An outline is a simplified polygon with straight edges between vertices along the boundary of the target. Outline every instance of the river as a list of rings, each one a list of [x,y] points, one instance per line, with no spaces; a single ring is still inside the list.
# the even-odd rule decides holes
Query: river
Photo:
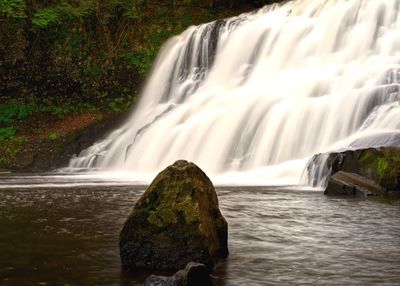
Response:
[[[222,213],[229,223],[229,258],[219,266],[213,274],[217,285],[400,285],[400,207],[373,200],[325,197],[321,191],[286,187],[221,187],[216,188]],[[76,179],[74,187],[65,183],[73,181],[69,176],[65,181],[33,186],[39,182],[48,181],[49,177],[41,176],[28,176],[20,177],[10,174],[2,174],[0,182],[0,285],[139,285],[147,273],[131,274],[122,272],[119,258],[118,239],[120,230],[131,209],[146,187],[137,182],[111,182],[108,186],[105,181]],[[31,185],[20,188],[29,181]]]
[[[400,131],[400,0],[335,1],[299,0],[266,7],[254,12],[189,28],[166,43],[161,51],[135,108],[125,123],[102,140],[72,158],[67,169],[71,174],[26,174],[22,176],[0,173],[0,285],[135,285],[141,283],[147,273],[131,274],[122,272],[119,258],[118,241],[119,232],[132,207],[146,187],[142,181],[91,175],[94,170],[116,170],[137,174],[155,174],[176,160],[183,159],[195,162],[210,176],[220,176],[217,182],[224,185],[217,188],[221,209],[229,224],[229,257],[214,273],[216,285],[400,285],[400,208],[374,200],[325,197],[321,190],[296,187],[247,187],[243,185],[302,185],[308,160],[315,154],[356,148],[376,147],[371,143],[399,137]],[[81,170],[88,172],[77,175],[72,173]]]

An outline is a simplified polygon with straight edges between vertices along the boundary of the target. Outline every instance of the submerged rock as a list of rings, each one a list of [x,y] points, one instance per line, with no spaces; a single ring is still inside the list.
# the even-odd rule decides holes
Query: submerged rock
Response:
[[[186,266],[184,270],[181,270],[171,276],[162,276],[152,275],[146,279],[143,286],[212,286],[213,284],[207,268],[204,264],[193,262],[189,262]]]
[[[136,204],[132,212],[125,223],[120,234],[120,254],[123,267],[130,270],[140,269],[169,270],[175,270],[182,269],[189,261],[197,261],[212,267],[219,258],[224,258],[228,255],[227,238],[227,224],[218,207],[218,199],[211,181],[201,169],[194,164],[186,161],[178,161],[159,173]]]

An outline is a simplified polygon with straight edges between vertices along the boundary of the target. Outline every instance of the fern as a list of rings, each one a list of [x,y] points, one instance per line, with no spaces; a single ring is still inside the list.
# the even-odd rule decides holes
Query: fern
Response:
[[[33,17],[32,22],[33,29],[44,29],[48,27],[52,24],[57,23],[59,19],[59,13],[57,9],[49,8],[44,8],[39,10],[35,13]]]

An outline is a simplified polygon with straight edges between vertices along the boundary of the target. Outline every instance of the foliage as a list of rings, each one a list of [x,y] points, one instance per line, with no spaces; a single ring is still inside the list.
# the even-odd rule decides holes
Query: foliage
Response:
[[[50,131],[48,134],[48,138],[51,140],[56,140],[58,139],[60,135],[59,133],[54,131]]]
[[[56,117],[61,119],[65,117],[66,114],[71,113],[75,110],[74,109],[73,105],[37,105],[39,106],[35,106],[35,112],[40,113],[46,113],[50,115],[56,116]]]
[[[119,97],[110,101],[108,105],[111,111],[117,113],[117,112],[121,112],[127,110],[131,103],[133,99],[132,97],[125,98],[127,97]]]
[[[157,53],[157,50],[153,49],[149,49],[151,50],[145,50],[141,52],[137,53],[127,52],[123,54],[122,53],[122,58],[126,61],[128,68],[136,68],[139,74],[144,79],[151,69],[152,63]]]
[[[0,30],[0,54],[0,64],[7,63],[6,71],[0,81],[8,83],[0,86],[1,102],[23,102],[30,106],[29,114],[44,112],[61,118],[70,113],[76,112],[76,102],[83,101],[97,108],[107,108],[115,113],[124,110],[134,102],[138,88],[150,71],[153,62],[162,44],[170,37],[181,32],[189,26],[217,18],[226,17],[239,12],[233,10],[216,8],[218,1],[180,0],[162,0],[157,2],[145,0],[73,0],[47,1],[0,0],[0,13],[7,16]]]
[[[16,119],[20,120],[25,119],[31,114],[31,110],[30,106],[22,104],[0,104],[0,125],[7,125],[11,123]]]
[[[0,13],[4,14],[10,17],[19,19],[23,19],[27,17],[25,13],[26,6],[24,0],[1,0],[0,3]]]
[[[5,127],[7,128],[0,128],[0,142],[6,140],[11,140],[15,138],[15,136],[16,130],[14,128],[10,127]]]
[[[41,29],[49,27],[52,24],[57,22],[58,20],[58,11],[55,9],[49,8],[46,8],[39,10],[35,13],[33,17],[32,22],[33,29]]]
[[[79,1],[77,6],[72,5],[75,2],[69,1],[73,3],[69,3],[66,1],[62,1],[56,6],[57,14],[61,17],[62,17],[64,21],[71,21],[85,17],[85,16],[90,14],[94,7],[93,6],[93,1]]]
[[[67,102],[69,103],[59,104],[44,105],[42,104],[34,104],[30,105],[30,109],[35,113],[42,113],[57,117],[57,118],[62,119],[67,115],[70,114],[78,114],[86,112],[91,112],[95,111],[95,107],[89,103],[79,102]]]

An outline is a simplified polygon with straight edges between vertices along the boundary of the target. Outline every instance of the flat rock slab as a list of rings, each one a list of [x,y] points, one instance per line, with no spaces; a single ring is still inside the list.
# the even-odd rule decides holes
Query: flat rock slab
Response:
[[[370,196],[377,195],[383,193],[384,189],[372,180],[366,178],[357,174],[341,171],[339,171],[332,176],[329,181],[326,189],[324,194],[332,196]]]

